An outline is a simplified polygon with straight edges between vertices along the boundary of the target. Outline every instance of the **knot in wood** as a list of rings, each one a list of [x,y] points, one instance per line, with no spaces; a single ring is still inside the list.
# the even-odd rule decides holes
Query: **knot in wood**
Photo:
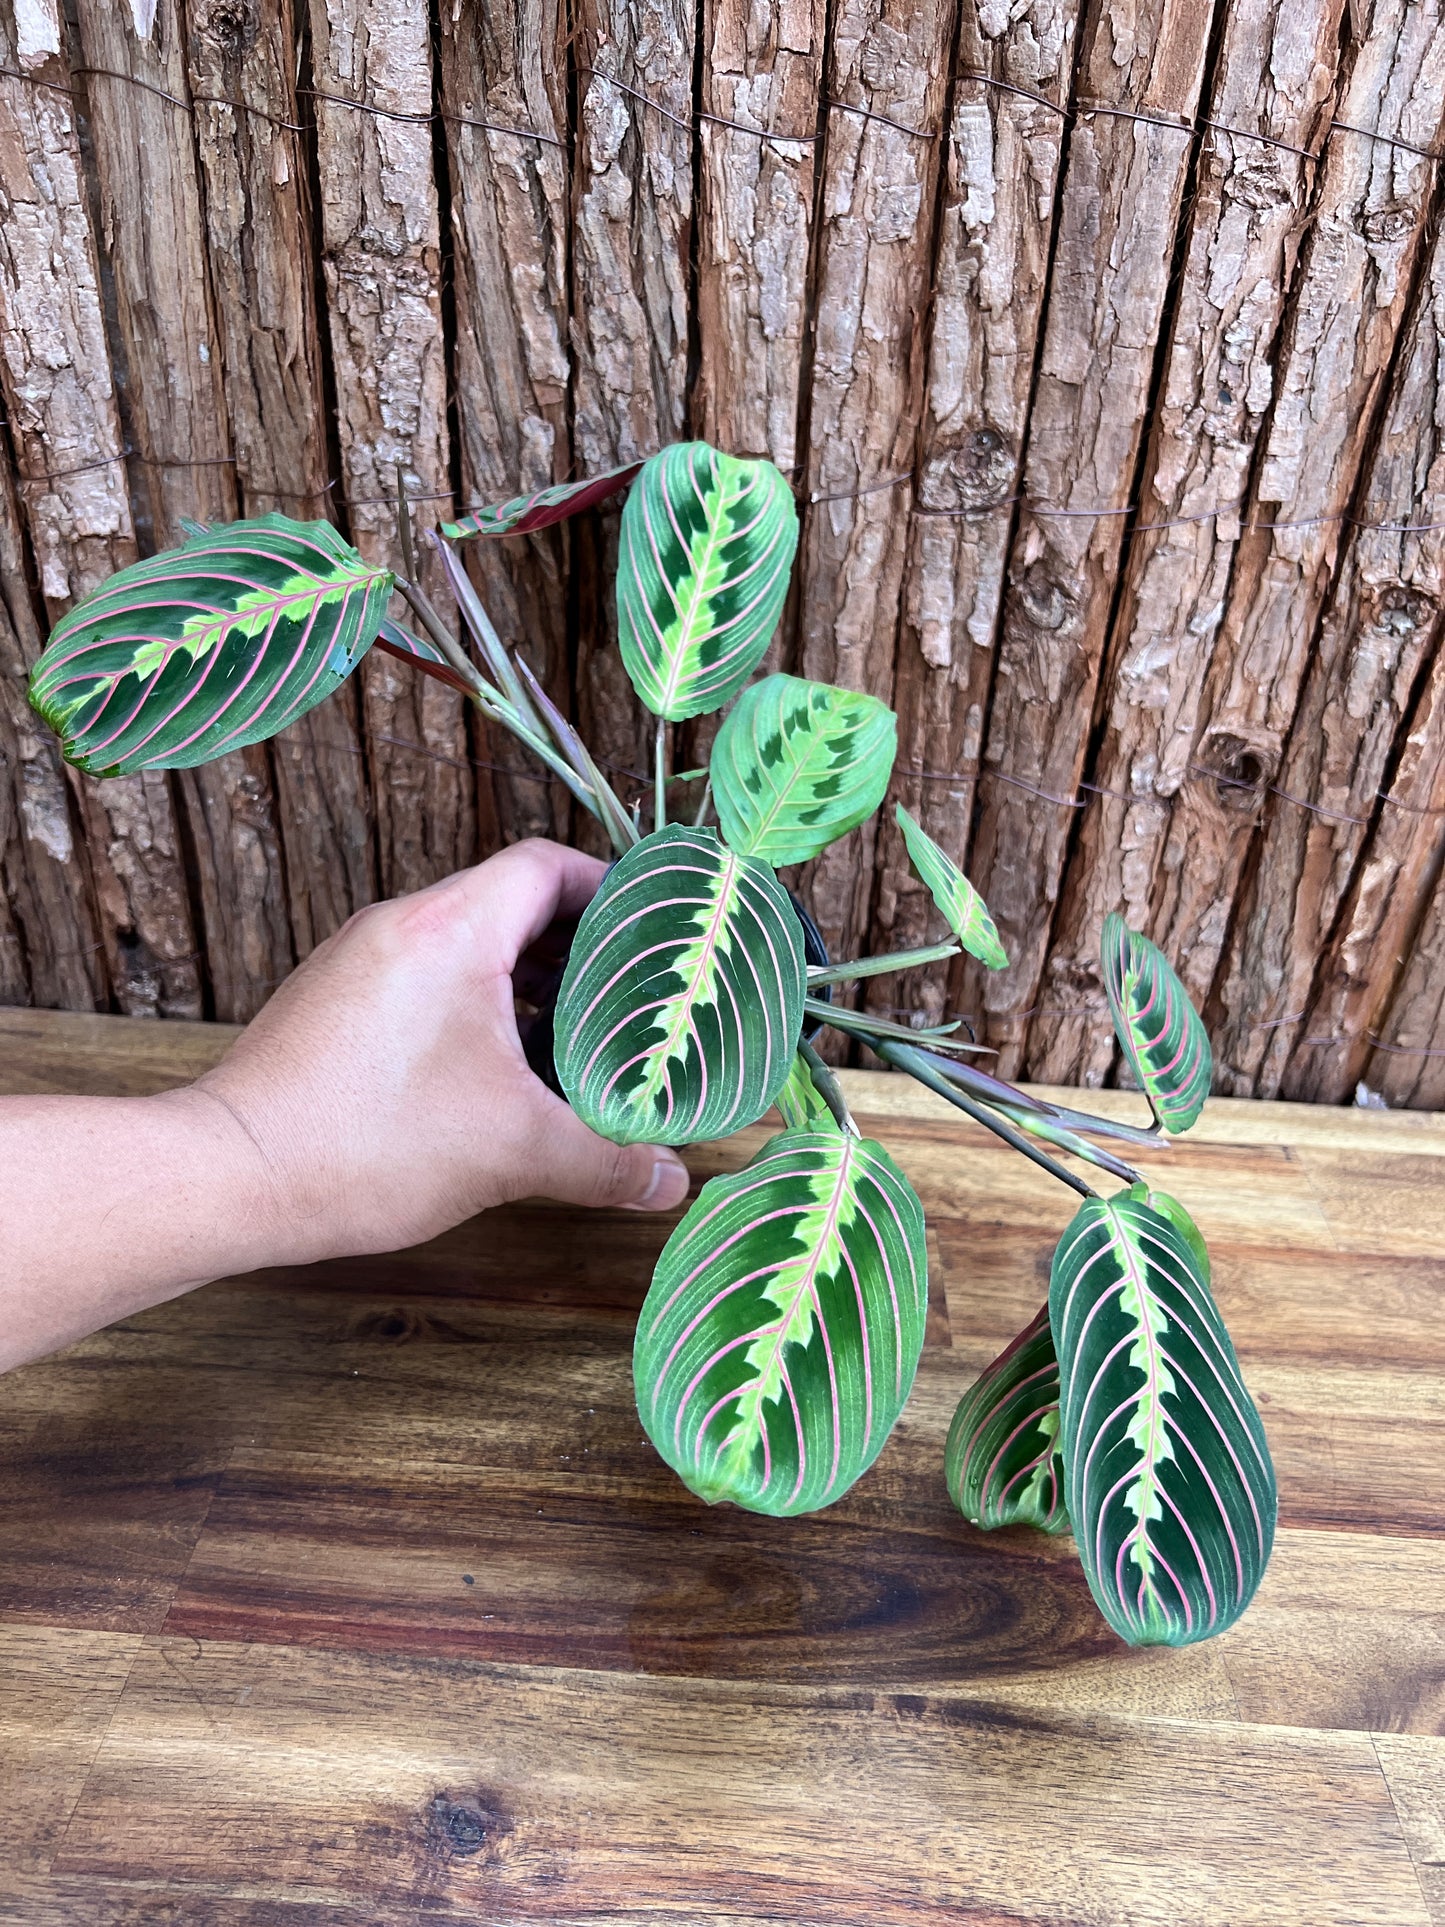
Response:
[[[1197,774],[1214,777],[1216,794],[1221,805],[1235,813],[1248,813],[1257,810],[1264,792],[1273,777],[1277,756],[1269,745],[1258,745],[1230,731],[1221,730],[1210,734],[1202,744],[1196,769]]]

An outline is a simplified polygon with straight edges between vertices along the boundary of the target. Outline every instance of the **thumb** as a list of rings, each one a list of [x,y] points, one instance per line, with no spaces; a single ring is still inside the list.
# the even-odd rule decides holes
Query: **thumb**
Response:
[[[674,1210],[684,1202],[689,1188],[688,1170],[676,1153],[665,1147],[642,1144],[618,1145],[593,1132],[561,1100],[551,1099],[535,1142],[539,1154],[527,1178],[531,1193],[582,1206],[628,1208],[652,1211]]]

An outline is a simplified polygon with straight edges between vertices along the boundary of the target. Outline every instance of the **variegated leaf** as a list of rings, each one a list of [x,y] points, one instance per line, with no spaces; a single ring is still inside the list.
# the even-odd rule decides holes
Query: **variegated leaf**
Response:
[[[927,1294],[923,1215],[915,1193],[880,1145],[832,1130],[789,1130],[773,1138],[742,1172],[710,1179],[662,1252],[639,1322],[634,1353],[635,1384],[642,1423],[661,1455],[698,1496],[776,1515],[810,1512],[839,1498],[877,1457],[909,1394],[923,1342]]]
[[[1273,1541],[1277,1503],[1274,1475],[1264,1432],[1200,1262],[1198,1234],[1185,1235],[1187,1216],[1172,1199],[1161,1210],[1143,1183],[1111,1199],[1087,1199],[1059,1243],[1052,1266],[1049,1315],[1058,1358],[1066,1504],[1087,1579],[1105,1618],[1129,1644],[1186,1644],[1221,1632],[1242,1614],[1261,1580]]]
[[[817,1090],[807,1063],[800,1053],[795,1058],[786,1080],[775,1101],[787,1128],[826,1130],[839,1128],[827,1104]]]
[[[61,618],[31,675],[30,701],[60,738],[67,761],[98,777],[193,766],[276,734],[330,694],[350,675],[375,638],[393,585],[389,570],[367,564],[328,522],[304,524],[272,513],[253,520],[193,532],[183,546],[140,561],[114,575]]]
[[[673,825],[644,839],[617,862],[583,915],[574,941],[556,1012],[557,1070],[572,1106],[591,1127],[614,1140],[680,1144],[732,1132],[756,1120],[773,1103],[789,1074],[801,1028],[805,974],[803,934],[786,894],[767,865],[723,848],[712,830]]]
[[[874,813],[886,793],[896,751],[897,722],[890,708],[871,695],[776,673],[744,690],[719,729],[710,764],[720,829],[729,847],[761,857],[775,866],[807,861]]]
[[[456,522],[442,525],[441,535],[454,540],[475,536],[495,536],[530,533],[564,520],[600,503],[628,484],[642,466],[641,462],[631,462],[598,476],[546,487],[473,510]]]
[[[964,874],[900,803],[896,805],[896,817],[915,871],[928,888],[934,902],[965,949],[991,969],[1007,968],[1008,959],[984,900]]]
[[[985,1529],[1025,1524],[1056,1534],[1068,1528],[1059,1445],[1059,1375],[1046,1304],[1033,1320],[987,1368],[957,1407],[946,1443],[945,1474],[951,1501],[974,1524]]]
[[[656,715],[675,721],[717,709],[741,688],[767,649],[781,613],[798,537],[797,510],[785,479],[769,461],[736,459],[699,442],[671,446],[646,463],[624,507],[617,584],[620,646],[625,667],[639,696]]]
[[[1105,919],[1101,945],[1103,981],[1115,1032],[1138,1083],[1148,1097],[1160,1125],[1174,1135],[1185,1131],[1197,1118],[1209,1093],[1212,1074],[1212,1053],[1209,1039],[1180,979],[1161,951],[1147,938],[1130,930],[1120,916],[1112,913]]]
[[[390,618],[385,618],[381,624],[374,645],[381,652],[407,662],[420,671],[464,693],[469,693],[471,686],[451,665],[436,644],[428,638],[418,636]]]

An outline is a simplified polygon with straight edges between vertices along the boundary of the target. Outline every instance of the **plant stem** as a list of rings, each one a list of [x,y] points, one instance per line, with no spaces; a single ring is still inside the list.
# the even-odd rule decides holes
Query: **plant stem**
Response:
[[[618,854],[625,854],[638,840],[634,825],[588,751],[580,735],[555,706],[519,650],[516,655],[516,665],[530,692],[531,703],[540,713],[562,751],[587,785],[596,801],[595,810]]]
[[[807,975],[809,986],[852,981],[945,960],[959,954],[960,945],[950,940],[926,947],[819,967],[810,967]]]
[[[829,1004],[805,995],[804,1006],[807,1016],[872,1043],[873,1038],[894,1040],[915,1045],[921,1041],[935,1050],[996,1054],[992,1049],[971,1043],[955,1042],[947,1033],[958,1025],[941,1029],[915,1030],[839,1006]]]
[[[667,727],[665,718],[659,716],[656,727],[655,740],[655,761],[654,832],[666,828],[667,820],[666,786],[667,782]]]
[[[705,824],[709,811],[712,799],[712,778],[709,770],[701,799],[694,817],[694,827],[701,827]]]
[[[404,571],[409,580],[415,580],[417,575],[411,522],[405,489],[402,463],[398,461],[396,465],[396,476],[398,511],[398,535]]]
[[[861,1137],[861,1133],[850,1111],[837,1078],[812,1045],[804,1039],[799,1039],[798,1053],[807,1066],[815,1089],[842,1130],[855,1138]]]
[[[874,1047],[883,1060],[904,1071],[947,1100],[1041,1168],[1084,1197],[1093,1198],[1099,1195],[1089,1184],[1042,1151],[1002,1118],[966,1096],[952,1081],[928,1063],[925,1054],[898,1044],[885,1042]]]
[[[1137,1145],[1147,1149],[1168,1148],[1169,1142],[1155,1129],[1144,1129],[1064,1108],[1033,1096],[972,1066],[941,1057],[935,1060],[935,1068],[958,1083],[977,1099],[1021,1122],[1025,1116],[1038,1116],[1074,1132],[1083,1132]]]

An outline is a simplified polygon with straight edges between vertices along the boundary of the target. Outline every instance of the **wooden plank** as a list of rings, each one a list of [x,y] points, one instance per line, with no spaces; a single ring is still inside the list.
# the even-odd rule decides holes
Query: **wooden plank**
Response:
[[[1268,784],[1276,780],[1320,615],[1336,568],[1363,455],[1374,429],[1424,240],[1434,169],[1420,154],[1335,127],[1326,150],[1276,370],[1276,391],[1245,518],[1250,525],[1241,536],[1227,608],[1215,646],[1189,754],[1206,778],[1183,785],[1172,799],[1147,929],[1178,964],[1192,995],[1203,1001],[1214,978],[1246,855],[1254,843]],[[1374,0],[1339,96],[1338,119],[1426,149],[1435,146],[1445,103],[1445,16],[1438,7]]]
[[[1211,11],[1188,0],[1151,0],[1142,16],[1104,3],[1089,17],[1075,90],[1081,113],[1071,136],[1062,184],[1049,306],[1023,470],[1024,496],[1010,555],[971,869],[997,920],[1012,967],[993,974],[970,962],[958,981],[962,1008],[981,1013],[1005,1076],[1022,1067],[1025,1013],[1035,1005],[1074,812],[1048,799],[1073,798],[1081,774],[1169,277],[1173,240],[1193,143],[1175,120],[1193,121],[1202,82]],[[1150,121],[1122,118],[1110,108],[1159,117]],[[1063,514],[1038,515],[1032,502]]]
[[[0,1888],[8,1886],[12,1875],[45,1871],[59,1844],[139,1647],[138,1635],[0,1625]]]
[[[1070,90],[1078,0],[1035,0],[1006,17],[964,7],[942,194],[917,489],[905,568],[894,699],[900,722],[894,793],[942,846],[962,861],[968,846],[1012,517],[1008,503],[1017,491],[1046,283],[1064,119],[1046,103],[1064,104]],[[937,914],[913,872],[895,826],[885,818],[880,833],[874,949],[899,949],[923,944]],[[938,1020],[947,1006],[950,971],[940,968],[877,981],[869,993],[874,1008],[891,1007],[896,998]]]
[[[1027,1048],[1030,1073],[1048,1082],[1099,1084],[1114,1061],[1114,1040],[1104,1009],[1096,950],[1103,917],[1119,909],[1136,929],[1147,926],[1171,798],[1190,781],[1194,734],[1207,666],[1223,616],[1249,478],[1273,389],[1272,362],[1317,169],[1298,149],[1320,146],[1339,57],[1340,0],[1249,0],[1227,9],[1206,114],[1215,125],[1203,140],[1196,171],[1180,280],[1114,626],[1103,672],[1103,732],[1063,889]]]
[[[236,463],[238,508],[247,516],[275,510],[306,520],[332,512],[316,291],[316,267],[305,149],[295,129],[303,119],[296,94],[297,26],[291,0],[266,0],[243,33],[228,10],[188,0],[186,46],[225,401]],[[269,752],[276,792],[276,824],[260,833],[284,842],[284,900],[298,955],[304,955],[375,895],[374,833],[360,754],[355,696],[350,691],[286,731]],[[224,1014],[241,1021],[257,1007],[290,957],[279,949],[250,958],[255,994],[231,1004]],[[258,812],[249,799],[241,814],[253,831]],[[243,101],[251,112],[222,104]]]
[[[464,496],[468,502],[495,501],[563,479],[572,469],[568,424],[567,283],[568,193],[565,24],[560,0],[532,0],[514,10],[442,9],[441,74],[450,170],[456,311],[456,381]],[[564,529],[529,538],[471,543],[466,555],[493,622],[505,641],[522,649],[530,665],[565,711],[570,701],[566,624],[567,533]],[[490,781],[496,820],[504,836],[565,835],[569,819],[568,795],[506,731],[488,730],[485,757],[502,765]]]
[[[159,1027],[146,1020],[88,1014],[0,1009],[0,1095],[26,1095],[53,1092],[110,1096],[142,1095],[189,1081],[213,1065],[238,1032],[233,1027],[174,1022]]]
[[[1445,581],[1445,542],[1429,524],[1445,514],[1445,387],[1441,328],[1445,321],[1445,250],[1437,236],[1401,368],[1358,510],[1362,526],[1353,532],[1311,659],[1277,782],[1285,796],[1271,796],[1214,997],[1220,1014],[1211,1029],[1219,1087],[1276,1095],[1321,958],[1380,804],[1381,788],[1438,634],[1436,617]],[[1387,950],[1364,965],[1388,983],[1395,957]],[[1287,796],[1317,807],[1303,810]]]
[[[594,474],[650,454],[685,435],[687,426],[688,270],[693,215],[693,80],[697,9],[684,0],[643,7],[638,0],[584,0],[575,10],[573,31],[578,91],[573,158],[573,455],[578,474]],[[590,748],[616,770],[642,772],[652,769],[652,726],[620,663],[615,628],[616,511],[575,525],[572,554],[581,614],[575,671],[577,714]],[[595,825],[580,823],[587,847],[604,848]]]
[[[401,0],[309,0],[320,191],[320,229],[346,507],[352,538],[364,554],[400,568],[394,503],[400,464],[419,532],[452,510],[437,190],[432,165],[433,57],[426,12]],[[476,789],[469,763],[462,699],[439,683],[373,651],[359,673],[378,848],[377,883],[383,896],[416,889],[474,861],[478,852]],[[444,607],[448,597],[434,565],[418,562],[424,582]],[[324,97],[327,93],[380,111],[366,112]]]
[[[86,0],[77,8],[82,46],[90,79],[94,150],[127,369],[127,403],[148,524],[142,531],[147,547],[164,548],[181,540],[180,519],[229,520],[237,510],[234,458],[227,423],[218,331],[210,292],[202,186],[186,103],[189,91],[183,27],[177,0],[161,0],[153,33],[141,38],[104,0]],[[174,784],[196,852],[196,881],[205,941],[205,963],[215,1016],[245,1021],[293,962],[271,777],[265,750],[253,747],[176,776]]]
[[[162,1639],[145,1643],[56,1862],[56,1871],[286,1899],[332,1894],[370,1912],[495,1919],[598,1914],[643,1893],[655,1918],[695,1920],[741,1912],[787,1921],[873,1921],[905,1904],[910,1919],[1016,1923],[1077,1916],[1082,1883],[1094,1914],[1125,1924],[1227,1918],[1239,1927],[1277,1923],[1282,1908],[1321,1927],[1421,1927],[1428,1919],[1383,1779],[1367,1737],[991,1709],[952,1698],[614,1677],[406,1658],[365,1658]],[[257,1840],[265,1840],[265,1884],[257,1880]],[[1037,1853],[1041,1826],[1056,1850]]]
[[[1438,1738],[1403,1737],[1383,1732],[1376,1736],[1374,1746],[1417,1870],[1429,1914],[1436,1927],[1445,1919],[1445,1744]]]
[[[829,105],[821,165],[804,474],[806,504],[800,545],[797,659],[803,675],[891,698],[907,523],[902,513],[911,479],[925,372],[925,334],[945,102],[957,20],[952,0],[841,0],[833,20],[826,83]],[[872,820],[830,848],[808,870],[807,896],[833,956],[858,955],[869,925],[876,833]]]
[[[1445,1545],[1437,1538],[1408,1539],[1291,1529],[1281,1532],[1260,1594],[1221,1648],[1240,1718],[1248,1723],[1438,1736],[1445,1717],[1445,1629],[1436,1606],[1445,1576]]]
[[[134,535],[120,454],[123,445],[103,321],[97,263],[59,10],[42,6],[0,16],[0,63],[15,71],[0,80],[0,151],[6,219],[0,222],[0,380],[24,475],[57,479],[22,485],[23,508],[48,612],[52,617],[135,555]],[[3,567],[14,646],[7,644],[6,703],[17,782],[25,877],[14,888],[32,899],[27,928],[32,994],[42,1001],[91,1008],[111,993],[127,1012],[200,1016],[200,979],[168,785],[160,778],[127,778],[77,786],[78,808],[69,804],[53,741],[23,706],[17,685],[42,643],[28,597],[7,454],[3,487]],[[79,857],[75,815],[86,825],[84,858]],[[29,85],[14,75],[27,73],[54,86]]]

